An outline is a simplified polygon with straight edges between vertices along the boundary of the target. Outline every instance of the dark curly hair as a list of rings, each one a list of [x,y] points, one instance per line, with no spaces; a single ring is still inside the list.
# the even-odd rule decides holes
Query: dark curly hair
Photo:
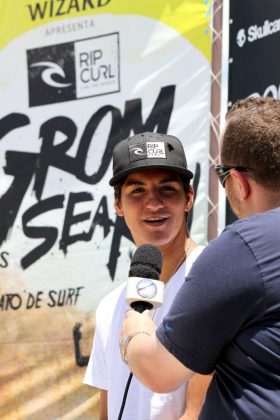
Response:
[[[226,115],[226,125],[223,137],[221,152],[221,160],[223,164],[247,167],[253,169],[251,176],[259,183],[269,189],[275,191],[280,190],[280,101],[269,97],[250,97],[238,101],[233,105]]]

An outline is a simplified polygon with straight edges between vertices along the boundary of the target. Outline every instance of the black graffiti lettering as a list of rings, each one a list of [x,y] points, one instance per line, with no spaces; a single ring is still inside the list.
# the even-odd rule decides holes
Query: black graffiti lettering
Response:
[[[125,134],[123,138],[127,137],[132,129],[136,133],[140,133],[144,131],[156,131],[160,133],[167,133],[169,123],[174,105],[175,93],[175,85],[171,85],[162,88],[152,110],[145,123],[143,123],[142,116],[142,104],[141,99],[137,99],[126,102],[122,129]]]
[[[7,134],[11,131],[29,124],[30,122],[29,118],[26,115],[18,113],[12,113],[0,119],[0,139],[1,139]]]
[[[153,131],[156,127],[158,132],[166,134],[174,105],[175,89],[175,85],[170,86],[163,87],[160,92],[155,104],[145,123],[143,123],[142,116],[142,107],[140,99],[133,100],[125,102],[125,110],[123,119],[120,112],[117,108],[110,106],[104,106],[92,116],[87,125],[82,136],[76,158],[78,162],[77,167],[79,171],[77,178],[92,185],[98,183],[103,177],[108,168],[112,157],[112,153],[115,146],[119,141],[129,136],[131,132],[138,133],[145,131]],[[112,114],[112,121],[109,136],[99,168],[95,174],[87,176],[84,171],[85,164],[92,138],[100,123],[108,114]]]
[[[27,298],[26,309],[30,309],[34,308],[36,309],[41,307],[40,301],[41,302],[42,300],[41,295],[43,295],[43,291],[40,291],[35,294],[29,293]]]
[[[19,152],[13,151],[6,151],[6,166],[4,169],[6,174],[14,176],[14,179],[8,191],[1,197],[0,206],[0,218],[1,222],[0,235],[0,246],[4,240],[8,237],[10,230],[14,224],[19,209],[22,201],[25,195],[34,173],[36,163],[37,155],[32,153]]]
[[[72,305],[73,303],[72,304],[72,299],[75,295],[75,289],[71,288],[69,288],[68,291],[69,291],[68,294],[67,299],[66,297],[65,305]],[[78,298],[76,298],[75,303],[77,299]]]
[[[68,246],[78,241],[90,241],[93,235],[95,229],[97,225],[103,227],[104,233],[104,238],[106,238],[110,231],[110,226],[114,226],[114,223],[110,220],[108,210],[107,198],[103,196],[98,207],[91,223],[89,231],[80,233],[74,235],[70,235],[71,226],[80,222],[90,219],[91,212],[85,212],[77,215],[73,215],[76,202],[77,203],[92,200],[92,195],[84,192],[85,193],[71,193],[69,197],[66,213],[65,220],[62,233],[62,237],[60,241],[60,247],[66,255]]]
[[[93,115],[86,126],[81,139],[77,153],[76,159],[66,155],[67,150],[71,147],[74,141],[77,129],[74,123],[66,117],[57,117],[43,124],[40,131],[40,135],[42,138],[42,146],[40,156],[40,164],[36,172],[35,189],[37,198],[40,198],[47,174],[48,167],[53,166],[73,174],[76,174],[77,178],[90,184],[96,184],[102,179],[110,163],[112,152],[116,144],[123,138],[127,137],[133,128],[134,132],[152,131],[157,127],[160,132],[166,132],[168,127],[174,104],[175,86],[173,85],[162,88],[154,106],[145,124],[143,125],[141,104],[141,100],[139,99],[126,102],[124,116],[122,120],[120,112],[117,108],[110,106],[104,106]],[[109,136],[99,168],[92,176],[85,173],[85,164],[91,142],[95,132],[101,122],[108,114],[112,114],[112,121]],[[66,135],[66,140],[58,145],[54,145],[54,140],[57,130]],[[65,250],[68,244],[63,236],[61,244],[61,249]],[[88,240],[84,232],[84,238],[80,237],[80,239],[74,238],[72,243],[78,240]],[[93,233],[89,232],[90,238]]]
[[[55,305],[55,300],[54,298],[57,293],[57,292],[52,290],[50,291],[49,292],[49,296],[51,303],[48,303],[49,308],[50,307],[54,307]]]
[[[162,88],[155,104],[152,111],[145,124],[144,131],[156,131],[160,133],[167,133],[168,128],[172,112],[174,106],[175,92],[175,85],[173,85]],[[157,127],[157,130],[154,129]]]
[[[73,144],[77,133],[77,128],[74,122],[66,117],[60,116],[51,119],[42,124],[39,135],[42,139],[42,144],[40,154],[38,157],[34,187],[35,194],[37,199],[40,199],[47,176],[48,168],[52,166],[74,175],[78,172],[78,164],[77,160],[66,153]],[[59,133],[65,136],[65,140],[54,146],[55,136]]]
[[[63,208],[64,195],[57,195],[41,201],[37,203],[31,207],[23,214],[22,219],[23,230],[26,236],[30,238],[43,238],[44,242],[42,243],[22,258],[21,263],[22,267],[25,269],[31,265],[48,252],[54,244],[57,238],[58,234],[58,229],[54,227],[46,226],[29,226],[28,224],[32,219],[41,214],[49,211],[54,209]]]
[[[50,301],[50,302],[46,304],[50,307],[59,307],[69,305],[76,305],[77,303],[78,298],[80,295],[80,291],[85,287],[81,286],[83,287],[78,287],[74,289],[73,288],[58,290],[60,291],[50,290],[48,294]]]
[[[4,251],[0,253],[0,267],[3,268],[9,267],[8,266],[8,261],[7,257],[9,256],[9,253],[5,251]]]
[[[95,184],[101,180],[109,166],[112,156],[113,149],[118,142],[129,135],[132,130],[136,133],[146,130],[152,131],[157,126],[159,131],[163,133],[167,130],[173,107],[174,100],[175,86],[162,87],[151,113],[143,125],[141,99],[126,101],[123,119],[119,110],[111,106],[104,106],[91,117],[81,138],[76,158],[71,156],[66,153],[73,144],[77,131],[75,123],[69,118],[60,116],[49,120],[42,124],[39,135],[43,139],[40,154],[11,151],[6,152],[7,165],[4,172],[14,176],[14,181],[10,188],[1,200],[0,215],[5,224],[0,233],[0,246],[7,237],[9,230],[13,225],[21,203],[34,173],[35,177],[34,189],[37,200],[41,198],[46,179],[48,168],[52,166],[76,176],[79,180],[91,184]],[[94,134],[100,123],[110,113],[112,117],[111,128],[100,166],[94,174],[88,176],[85,172],[85,164],[89,148]],[[21,114],[11,114],[0,120],[0,132],[2,136],[13,129],[29,124],[29,119]],[[65,140],[61,143],[54,146],[55,135],[58,133],[65,135]]]
[[[96,184],[102,179],[110,163],[112,156],[112,152],[116,144],[122,139],[119,135],[119,130],[122,123],[122,119],[120,111],[116,108],[112,106],[104,106],[91,117],[85,128],[81,138],[76,158],[78,162],[78,171],[77,175],[78,179],[89,184]],[[102,121],[106,116],[111,114],[112,119],[110,131],[107,143],[106,144],[104,153],[98,170],[93,175],[87,175],[85,172],[85,165],[90,145],[95,132]]]
[[[70,230],[72,225],[90,219],[91,212],[86,212],[75,215],[74,214],[75,205],[78,203],[94,200],[91,194],[86,192],[81,192],[79,193],[70,193],[66,211],[64,224],[62,234],[62,238],[61,238],[59,247],[66,254],[68,246],[78,241],[88,241],[88,234],[85,232],[79,233],[74,235],[70,235]]]
[[[142,113],[142,101],[138,98],[134,100],[126,101],[124,115],[121,126],[119,128],[119,136],[120,140],[129,136],[133,132],[136,134],[146,131],[155,131],[155,130],[161,133],[167,133],[169,123],[174,105],[175,93],[175,85],[172,85],[161,88],[159,95],[151,112],[146,121],[147,122],[143,122]]]
[[[16,310],[20,308],[22,304],[22,300],[20,295],[18,294],[13,294],[7,293],[9,294],[2,295],[0,299],[0,310],[3,311],[10,309]]]
[[[80,367],[87,366],[89,360],[89,356],[83,356],[81,349],[80,342],[82,338],[81,328],[82,324],[81,322],[77,322],[74,327],[73,330],[73,337],[75,353],[76,364]]]
[[[110,252],[109,261],[107,265],[112,281],[114,278],[117,264],[117,260],[120,255],[120,250],[119,252],[122,237],[124,237],[132,241],[133,241],[131,234],[125,222],[123,217],[121,217],[117,216],[115,224],[115,228],[112,240],[112,243]]]
[[[89,233],[91,238],[93,234],[94,230],[97,225],[103,227],[104,233],[104,238],[106,238],[110,231],[110,226],[114,226],[114,223],[110,220],[108,210],[107,197],[103,196],[98,207],[92,222],[91,228]]]
[[[7,175],[14,175],[14,180],[8,191],[1,197],[0,216],[1,223],[0,236],[0,246],[8,235],[10,230],[13,225],[19,208],[25,194],[31,178],[30,175],[30,171],[32,172],[35,162],[35,154],[19,152],[6,152],[6,160],[7,164],[4,170]],[[26,115],[17,113],[12,113],[0,119],[0,139],[1,139],[10,132],[18,128],[28,125],[30,121]]]
[[[0,206],[0,220],[4,221],[0,229],[0,245],[8,236],[10,231],[13,226],[21,204],[33,177],[35,174],[34,190],[38,203],[34,205],[23,214],[22,221],[24,234],[29,238],[44,239],[42,243],[22,258],[21,263],[24,270],[35,262],[49,251],[57,239],[58,231],[56,227],[38,226],[30,226],[29,222],[34,218],[50,210],[63,207],[63,195],[58,195],[41,201],[41,199],[50,166],[64,171],[74,176],[81,181],[93,185],[101,181],[111,162],[113,149],[118,142],[132,134],[144,131],[157,131],[163,133],[167,132],[174,104],[175,90],[175,85],[162,87],[147,120],[143,120],[141,99],[126,101],[124,115],[115,107],[108,105],[101,107],[89,120],[82,134],[77,150],[76,156],[71,156],[67,153],[76,140],[77,126],[70,118],[59,116],[51,119],[42,124],[39,135],[42,140],[40,154],[15,151],[7,151],[5,173],[14,177],[12,184],[6,193],[1,197]],[[66,253],[68,246],[78,240],[89,241],[97,225],[101,225],[104,230],[104,238],[108,235],[111,226],[115,227],[108,265],[112,279],[114,275],[122,236],[132,238],[125,224],[118,217],[114,226],[108,215],[107,200],[103,197],[91,224],[89,231],[80,233],[76,235],[70,235],[70,229],[72,225],[90,218],[90,212],[74,215],[75,202],[91,200],[93,198],[85,193],[70,194],[66,210],[66,215],[60,244],[60,248]],[[108,137],[101,160],[90,175],[86,173],[86,164],[90,147],[96,132],[104,119],[111,117],[111,124]],[[13,113],[0,120],[0,138],[16,128],[21,127],[30,123],[29,119],[25,115]],[[55,145],[55,139],[58,134],[65,136],[65,140]],[[93,157],[92,162],[98,161]]]
[[[120,110],[111,106],[104,106],[91,117],[85,128],[80,141],[76,157],[71,157],[66,153],[73,144],[77,132],[77,128],[74,122],[70,119],[66,117],[56,117],[44,123],[40,130],[40,136],[42,139],[42,145],[36,171],[36,176],[34,189],[38,200],[41,196],[47,174],[48,168],[52,166],[74,175],[80,180],[89,184],[96,184],[101,180],[109,165],[112,155],[112,151],[114,147],[121,139],[118,133],[122,120]],[[108,114],[112,114],[112,121],[109,136],[101,163],[99,169],[92,175],[85,174],[85,165],[90,145],[95,132],[101,122]],[[58,132],[65,135],[65,140],[59,144],[54,145],[55,136]]]

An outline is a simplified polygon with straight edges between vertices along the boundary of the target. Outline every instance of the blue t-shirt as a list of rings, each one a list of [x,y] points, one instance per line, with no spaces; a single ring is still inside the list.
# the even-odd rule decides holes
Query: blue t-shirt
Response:
[[[195,263],[186,281],[178,293],[170,310],[157,331],[157,335],[162,344],[187,367],[196,372],[206,374],[215,372],[207,393],[207,397],[199,418],[204,420],[229,419],[271,420],[280,419],[280,208],[242,219],[227,227],[218,239],[210,243]]]

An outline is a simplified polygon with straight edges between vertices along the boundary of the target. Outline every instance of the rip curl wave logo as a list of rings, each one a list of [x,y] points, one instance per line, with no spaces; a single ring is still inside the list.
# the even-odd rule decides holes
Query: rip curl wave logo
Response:
[[[134,155],[138,155],[142,156],[147,154],[146,153],[142,148],[138,147],[134,147],[130,149],[132,153],[136,154]]]
[[[240,29],[237,34],[236,40],[237,44],[240,48],[242,48],[246,41],[247,40],[245,32],[245,29]]]
[[[58,64],[51,62],[46,61],[42,61],[42,62],[35,63],[30,66],[33,67],[40,67],[44,68],[42,72],[41,73],[41,77],[44,82],[48,85],[52,87],[59,88],[64,88],[68,87],[72,85],[72,83],[61,83],[55,80],[54,77],[59,76],[56,78],[60,78],[65,79],[66,77],[64,70]]]
[[[146,145],[140,143],[140,144],[133,145],[129,146],[129,156],[130,162],[132,162],[145,159],[147,158],[147,154]]]
[[[76,75],[74,55],[74,43],[66,43],[27,50],[28,79],[29,97],[29,105],[30,107],[68,101],[76,99]]]

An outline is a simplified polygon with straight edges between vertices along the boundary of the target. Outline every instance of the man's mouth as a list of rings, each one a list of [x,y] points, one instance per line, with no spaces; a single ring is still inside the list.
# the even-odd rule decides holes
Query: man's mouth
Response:
[[[151,217],[146,219],[145,218],[145,222],[149,224],[150,225],[156,225],[164,223],[167,219],[166,217]]]

